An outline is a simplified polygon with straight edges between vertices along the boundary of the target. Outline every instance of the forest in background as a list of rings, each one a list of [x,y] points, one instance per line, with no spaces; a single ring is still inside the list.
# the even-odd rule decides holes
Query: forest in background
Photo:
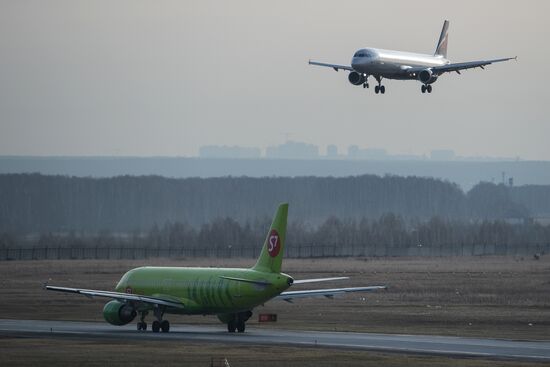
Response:
[[[463,221],[503,220],[520,222],[535,217],[550,217],[550,186],[528,186],[512,187],[481,182],[465,194],[456,184],[431,178],[365,175],[339,178],[327,177],[271,177],[259,178],[239,177],[174,179],[157,176],[122,176],[110,178],[88,178],[31,174],[0,174],[0,232],[23,234],[72,231],[90,233],[109,231],[116,233],[147,232],[155,225],[179,222],[198,227],[220,218],[230,218],[243,225],[270,218],[279,202],[290,202],[289,221],[316,227],[333,217],[343,220],[376,220],[389,213],[401,218],[407,223],[414,221],[424,222],[436,217],[446,221]]]
[[[305,248],[313,246],[329,253],[400,254],[423,247],[442,254],[445,247],[455,252],[488,253],[516,253],[547,248],[550,243],[550,225],[539,224],[533,217],[550,217],[550,186],[530,186],[512,187],[481,182],[466,193],[453,183],[429,178],[367,175],[341,178],[300,177],[296,178],[275,177],[263,178],[233,177],[201,179],[173,179],[156,176],[124,176],[109,178],[83,178],[34,174],[0,174],[0,248],[97,248],[168,248],[191,249],[211,248],[234,249],[256,249],[263,240],[277,204],[287,200],[290,204],[288,238],[294,247]],[[5,259],[14,257],[6,251]]]

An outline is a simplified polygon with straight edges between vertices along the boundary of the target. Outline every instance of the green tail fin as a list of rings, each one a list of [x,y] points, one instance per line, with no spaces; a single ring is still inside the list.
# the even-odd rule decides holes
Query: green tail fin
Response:
[[[259,257],[256,264],[252,269],[259,271],[278,273],[280,273],[284,249],[286,234],[288,207],[288,203],[284,203],[279,205],[263,246]]]

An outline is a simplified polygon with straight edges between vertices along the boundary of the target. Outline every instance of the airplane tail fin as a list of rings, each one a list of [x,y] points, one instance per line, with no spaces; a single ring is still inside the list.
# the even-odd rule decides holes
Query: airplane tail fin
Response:
[[[443,56],[445,59],[447,56],[448,34],[449,21],[445,19],[443,26],[437,46],[434,55],[437,56]]]
[[[252,269],[259,271],[278,273],[282,272],[281,271],[282,260],[286,235],[287,218],[288,210],[288,203],[284,203],[279,205],[266,238],[259,257],[256,264]]]

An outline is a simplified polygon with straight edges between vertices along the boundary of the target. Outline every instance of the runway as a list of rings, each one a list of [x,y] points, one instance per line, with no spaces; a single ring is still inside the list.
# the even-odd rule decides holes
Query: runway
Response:
[[[202,326],[172,325],[169,333],[137,332],[133,323],[122,327],[113,326],[106,323],[57,321],[0,319],[0,335],[10,335],[21,334],[45,337],[57,337],[68,336],[103,339],[170,340],[187,340],[208,342],[271,345],[278,345],[339,348],[392,352],[456,356],[546,361],[550,361],[550,341],[520,341],[417,335],[405,335],[339,332],[296,331],[262,328],[248,328],[244,334],[231,334],[226,332],[224,325],[218,327]]]

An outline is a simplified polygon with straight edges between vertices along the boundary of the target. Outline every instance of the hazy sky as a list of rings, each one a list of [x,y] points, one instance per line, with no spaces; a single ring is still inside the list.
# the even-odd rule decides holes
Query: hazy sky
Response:
[[[149,155],[196,156],[200,145],[235,145],[264,147],[283,143],[286,138],[321,145],[336,144],[343,153],[349,145],[387,149],[390,153],[423,154],[433,149],[454,149],[458,155],[507,156],[550,161],[550,74],[547,67],[550,56],[550,1],[335,1],[96,1],[50,1],[0,0],[0,155]],[[456,62],[518,55],[519,60],[438,78],[431,95],[420,93],[420,82],[387,80],[385,96],[349,84],[346,73],[307,65],[308,59],[347,64],[358,47],[375,47],[433,53],[443,20],[450,19],[448,58]]]

